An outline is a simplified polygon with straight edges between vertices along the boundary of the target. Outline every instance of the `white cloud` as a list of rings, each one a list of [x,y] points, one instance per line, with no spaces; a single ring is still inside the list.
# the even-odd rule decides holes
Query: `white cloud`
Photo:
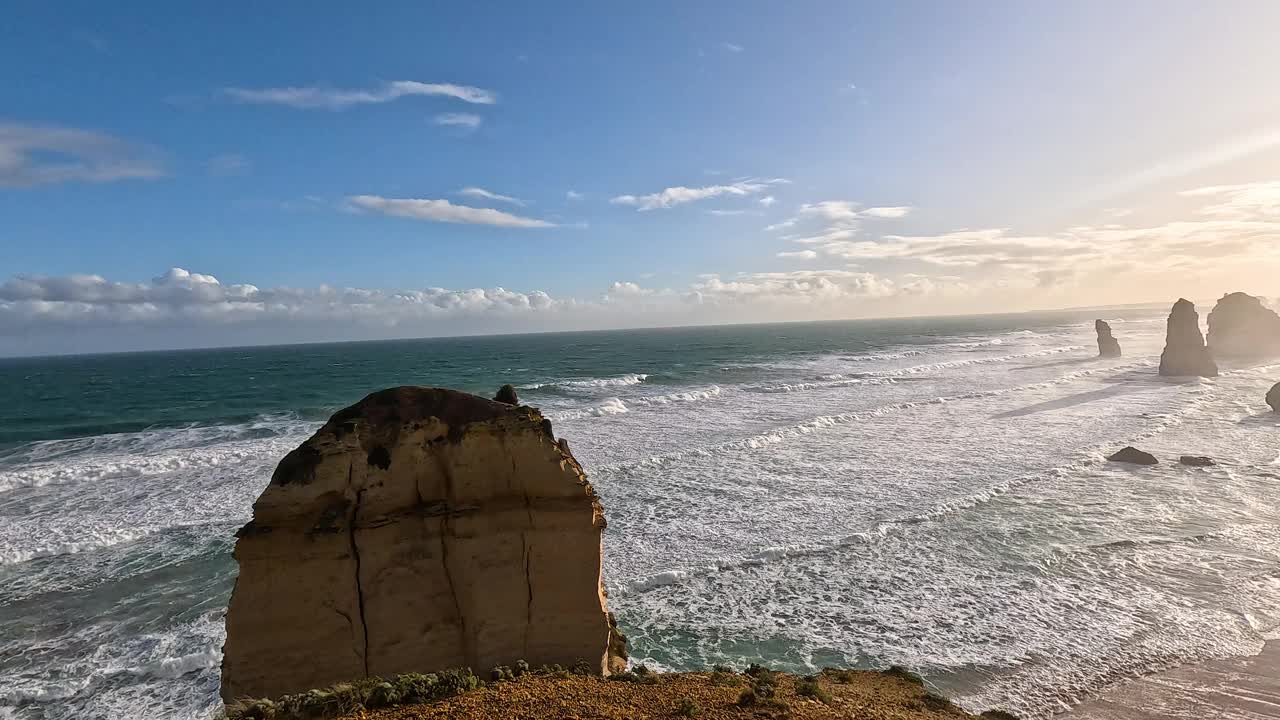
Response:
[[[495,93],[480,88],[446,83],[426,83],[414,81],[393,81],[372,89],[338,89],[316,86],[249,89],[234,87],[224,89],[224,93],[235,101],[250,104],[281,105],[301,109],[317,109],[340,110],[354,105],[384,103],[411,96],[437,96],[448,97],[475,104],[493,104],[498,100]]]
[[[251,163],[245,156],[237,153],[227,153],[214,156],[206,163],[209,174],[216,176],[230,176],[247,174],[251,168]]]
[[[642,211],[670,208],[679,205],[720,196],[746,196],[760,193],[772,185],[787,183],[791,181],[782,178],[766,179],[747,178],[725,185],[717,185],[692,188],[681,186],[667,188],[659,192],[641,196],[631,195],[616,196],[609,201],[613,204],[633,206]]]
[[[765,207],[769,207],[776,203],[776,199],[773,195],[769,195],[758,200],[758,203]]]
[[[812,250],[802,250],[798,251],[781,251],[777,253],[777,257],[787,259],[802,259],[809,260],[817,258],[818,254]]]
[[[787,229],[795,226],[798,221],[795,217],[767,226],[763,229],[767,232],[771,232],[784,229]]]
[[[583,194],[570,189],[571,190],[566,191],[566,199],[570,201],[574,201],[579,200],[583,198]]]
[[[709,214],[717,216],[736,216],[748,214],[760,214],[754,211],[738,209],[712,209],[707,211]]]
[[[517,198],[492,192],[478,187],[467,187],[457,191],[459,195],[507,203],[523,207],[527,205],[525,202]]]
[[[434,116],[433,121],[436,125],[444,126],[461,127],[471,129],[477,128],[482,124],[483,120],[481,116],[471,113],[441,113]]]
[[[897,219],[905,217],[910,211],[911,207],[901,206],[895,207],[873,207],[863,210],[860,214],[864,217],[887,218]]]
[[[454,204],[442,199],[399,199],[368,195],[347,197],[348,206],[354,209],[413,219],[437,222],[468,224],[479,224],[513,228],[539,228],[556,227],[554,223],[538,219],[524,217],[488,208],[477,208]]]
[[[744,47],[740,45],[728,42],[724,42],[720,44],[722,48],[730,52],[737,53],[743,52]]]
[[[1224,218],[1244,218],[1256,216],[1280,216],[1280,181],[1206,187],[1184,191],[1180,194],[1187,197],[1214,198],[1217,202],[1199,209],[1199,214]]]
[[[157,151],[148,147],[130,143],[103,133],[67,128],[10,124],[0,124],[0,187],[29,187],[75,181],[98,183],[129,179],[153,179],[165,174]]]

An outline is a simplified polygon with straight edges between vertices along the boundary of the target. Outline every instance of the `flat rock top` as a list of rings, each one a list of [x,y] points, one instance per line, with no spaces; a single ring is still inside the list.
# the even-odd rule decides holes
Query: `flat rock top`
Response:
[[[567,677],[525,676],[513,681],[488,684],[483,688],[430,705],[406,706],[364,713],[361,717],[370,720],[538,720],[574,718],[578,720],[671,720],[683,716],[676,709],[683,699],[698,705],[697,720],[752,720],[780,714],[757,707],[738,706],[738,696],[749,683],[743,675],[721,676],[717,684],[712,673],[660,674],[657,684],[643,684],[576,676]],[[849,682],[842,683],[824,674],[819,683],[832,699],[830,704],[795,694],[795,676],[784,675],[777,686],[777,699],[786,705],[788,717],[797,720],[826,720],[838,718],[857,718],[861,720],[958,720],[975,717],[954,706],[939,705],[925,700],[925,688],[878,672],[851,672]]]

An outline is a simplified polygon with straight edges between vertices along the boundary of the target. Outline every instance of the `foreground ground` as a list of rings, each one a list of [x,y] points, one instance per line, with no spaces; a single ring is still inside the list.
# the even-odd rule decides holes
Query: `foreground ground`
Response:
[[[760,686],[754,677],[736,673],[687,673],[658,675],[632,683],[587,676],[524,676],[514,680],[488,684],[482,688],[432,704],[403,706],[375,711],[364,711],[348,717],[363,720],[421,720],[443,718],[454,720],[654,720],[686,717],[707,720],[759,718],[894,720],[942,720],[974,717],[932,693],[912,678],[874,672],[826,672],[809,682],[797,676],[776,674],[771,681],[773,697],[753,693]],[[1012,716],[988,715],[997,719]]]

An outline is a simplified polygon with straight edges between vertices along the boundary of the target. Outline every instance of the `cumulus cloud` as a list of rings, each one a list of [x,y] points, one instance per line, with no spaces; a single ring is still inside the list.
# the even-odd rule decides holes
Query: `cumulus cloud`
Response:
[[[419,220],[438,222],[466,224],[478,224],[512,228],[541,228],[556,227],[556,224],[539,219],[524,217],[489,208],[478,208],[461,205],[455,205],[444,199],[407,199],[387,198],[371,195],[359,195],[346,198],[348,206],[354,209]]]
[[[30,187],[76,181],[97,183],[131,179],[153,179],[165,174],[157,151],[146,146],[130,143],[107,134],[84,130],[58,127],[0,124],[0,187]]]
[[[373,89],[339,89],[317,86],[289,87],[250,89],[235,87],[224,88],[224,93],[236,102],[251,104],[279,105],[301,109],[341,110],[355,105],[387,103],[404,97],[417,96],[439,96],[452,98],[474,104],[493,104],[497,102],[496,94],[488,90],[475,87],[446,83],[429,83],[402,80],[389,82]]]
[[[481,116],[471,113],[441,113],[434,116],[433,121],[436,125],[444,126],[459,127],[473,130],[481,125],[483,121]]]
[[[748,178],[728,184],[697,187],[676,186],[667,188],[655,193],[644,195],[620,195],[609,200],[612,204],[632,206],[641,211],[670,208],[679,205],[722,196],[746,196],[761,193],[771,186],[791,182],[783,178],[763,179]]]
[[[523,207],[527,205],[525,202],[517,198],[492,192],[485,189],[473,186],[464,188],[458,191],[458,194],[463,196],[490,200],[494,201],[507,203]]]

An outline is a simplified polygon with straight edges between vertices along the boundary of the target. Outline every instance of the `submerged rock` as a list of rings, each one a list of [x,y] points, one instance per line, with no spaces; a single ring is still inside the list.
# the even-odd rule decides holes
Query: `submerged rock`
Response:
[[[377,392],[334,415],[317,433],[283,459],[254,507],[253,518],[238,534],[235,555],[241,568],[226,617],[227,633],[222,670],[222,698],[271,697],[356,679],[459,667],[488,668],[524,660],[533,665],[586,663],[592,672],[605,674],[625,666],[624,650],[606,608],[601,579],[601,536],[605,523],[602,507],[576,459],[546,432],[540,412],[445,389],[402,387]]]
[[[1190,456],[1184,455],[1179,457],[1179,461],[1182,465],[1196,467],[1207,467],[1216,465],[1216,462],[1211,458],[1203,456]]]
[[[1111,326],[1103,320],[1097,319],[1095,325],[1100,357],[1108,358],[1121,357],[1122,353],[1117,339],[1113,336]]]
[[[1268,392],[1265,398],[1267,404],[1276,412],[1280,412],[1280,383],[1278,383]]]
[[[1194,304],[1185,299],[1179,299],[1173,306],[1167,325],[1166,347],[1162,353],[1159,374],[1163,376],[1196,376],[1213,377],[1218,375],[1218,368],[1206,345],[1199,327],[1198,316]]]
[[[1261,357],[1280,354],[1280,315],[1263,305],[1262,299],[1240,292],[1228,294],[1221,298],[1207,318],[1208,329],[1207,344],[1214,357]]]
[[[1137,449],[1131,446],[1128,446],[1108,457],[1107,461],[1143,465],[1155,465],[1159,462],[1153,455]]]

